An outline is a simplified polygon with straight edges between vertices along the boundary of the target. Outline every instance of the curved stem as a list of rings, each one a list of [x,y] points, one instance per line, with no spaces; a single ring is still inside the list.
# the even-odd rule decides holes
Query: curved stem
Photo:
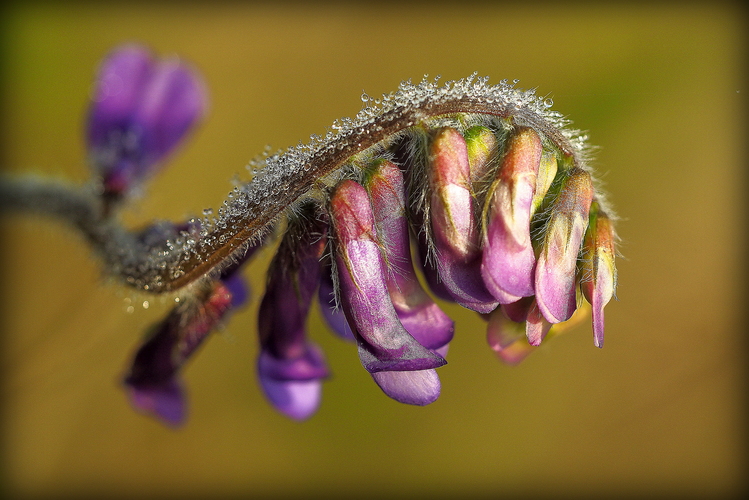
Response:
[[[329,133],[325,139],[313,138],[312,144],[302,145],[266,159],[264,167],[252,181],[231,193],[215,220],[201,220],[202,232],[200,238],[179,237],[155,246],[146,246],[113,219],[105,217],[102,202],[90,189],[30,179],[0,182],[0,208],[26,209],[60,216],[78,228],[103,258],[110,272],[129,285],[151,293],[169,293],[208,278],[216,277],[229,266],[243,260],[250,245],[257,244],[284,211],[316,188],[325,185],[324,179],[349,162],[352,157],[389,140],[400,132],[433,118],[465,113],[480,114],[512,119],[515,124],[534,127],[574,163],[584,168],[581,146],[568,140],[574,133],[563,133],[562,120],[539,105],[538,99],[519,104],[520,93],[512,89],[483,86],[468,87],[462,80],[463,94],[456,94],[447,87],[425,89],[412,86],[408,89],[416,98],[398,104],[397,99],[409,95],[402,90],[392,96],[397,102],[380,108],[367,108],[370,114],[351,121],[336,134]],[[413,90],[422,91],[422,95],[414,94]]]

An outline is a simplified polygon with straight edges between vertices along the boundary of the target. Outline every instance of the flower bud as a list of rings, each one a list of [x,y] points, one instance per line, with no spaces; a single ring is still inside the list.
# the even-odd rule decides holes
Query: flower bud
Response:
[[[485,232],[484,251],[482,261],[482,276],[487,287],[500,303],[508,303],[534,294],[534,273],[535,257],[530,234],[530,222],[532,205],[542,153],[541,137],[531,128],[522,128],[510,137],[504,157],[496,179],[490,189],[490,193],[485,212]]]
[[[93,167],[102,178],[105,195],[117,198],[124,195],[154,171],[157,165],[172,151],[187,132],[205,114],[206,100],[202,83],[193,71],[177,59],[155,61],[146,49],[136,46],[125,46],[113,52],[101,66],[96,83],[87,126],[87,140]]]
[[[476,126],[468,129],[465,133],[466,146],[469,165],[471,183],[475,194],[476,187],[485,177],[491,166],[492,162],[497,155],[498,145],[498,140],[496,134],[489,128],[482,126]]]
[[[590,221],[583,245],[582,276],[581,288],[586,299],[591,305],[594,336],[594,342],[597,347],[603,347],[604,335],[604,308],[614,295],[616,287],[617,275],[615,264],[615,237],[612,220],[599,209],[598,203],[594,201],[590,215]]]
[[[377,232],[377,237],[382,246],[386,260],[386,279],[388,291],[396,312],[403,326],[420,344],[429,349],[440,349],[452,339],[455,324],[439,307],[423,289],[417,278],[411,259],[410,243],[405,206],[405,187],[402,173],[396,165],[388,161],[384,161],[375,166],[366,183],[370,195]]]
[[[542,157],[539,166],[535,191],[531,207],[530,216],[532,217],[541,207],[542,203],[554,180],[558,170],[558,163],[555,155],[550,153],[545,153]]]
[[[570,319],[576,308],[576,266],[583,239],[588,223],[588,217],[593,195],[593,187],[590,176],[586,171],[575,167],[562,182],[561,189],[552,206],[536,268],[535,280],[536,298],[541,313],[551,323],[557,323]]]
[[[290,222],[270,267],[266,292],[260,305],[258,326],[261,348],[258,364],[260,382],[266,396],[279,411],[296,420],[306,419],[314,413],[319,405],[322,379],[329,375],[321,350],[307,339],[305,325],[311,302],[320,281],[320,259],[325,247],[325,228],[318,227],[307,228],[302,216],[290,216]]]
[[[129,372],[123,382],[128,386],[132,404],[138,409],[153,415],[172,425],[182,424],[186,414],[184,395],[181,382],[178,378],[178,372],[185,363],[230,310],[232,299],[229,289],[220,281],[215,281],[201,298],[184,302],[176,307],[162,322],[155,327],[135,355]]]
[[[336,239],[336,263],[341,298],[346,316],[357,340],[360,359],[364,367],[371,373],[382,371],[406,371],[436,368],[447,363],[442,357],[419,344],[403,327],[394,308],[388,292],[380,246],[376,238],[373,214],[368,195],[364,187],[352,180],[344,180],[338,184],[331,195],[329,210]]]
[[[481,255],[478,226],[471,184],[470,168],[465,138],[454,128],[442,128],[434,136],[430,148],[429,162],[430,212],[431,227],[436,249],[436,261],[440,278],[449,292],[459,304],[482,313],[488,313],[496,307],[497,301],[486,288],[481,277]]]

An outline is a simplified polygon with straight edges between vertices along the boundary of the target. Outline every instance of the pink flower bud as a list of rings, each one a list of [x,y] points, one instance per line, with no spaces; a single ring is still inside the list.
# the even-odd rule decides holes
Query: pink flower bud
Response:
[[[540,138],[534,130],[526,128],[519,130],[511,137],[496,179],[491,188],[485,218],[486,232],[482,265],[482,273],[485,284],[500,303],[508,303],[534,294],[534,273],[535,257],[530,234],[530,222],[532,205],[542,153],[542,146]]]
[[[591,305],[594,336],[594,342],[597,347],[603,347],[604,335],[604,308],[614,295],[616,287],[617,275],[615,264],[615,237],[612,220],[598,208],[598,204],[594,202],[591,212],[590,221],[584,242],[584,252],[582,266],[582,280],[581,287],[585,297]]]
[[[580,253],[582,242],[588,223],[588,217],[593,195],[593,187],[590,176],[586,171],[575,167],[568,174],[555,201],[552,206],[536,268],[535,280],[536,298],[541,313],[551,323],[559,323],[570,318],[576,308],[576,272],[577,260]]]

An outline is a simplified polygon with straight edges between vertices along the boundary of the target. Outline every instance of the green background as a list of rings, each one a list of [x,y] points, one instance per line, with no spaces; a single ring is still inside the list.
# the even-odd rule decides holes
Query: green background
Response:
[[[634,494],[682,494],[706,496],[736,492],[743,484],[746,463],[745,434],[746,344],[745,229],[746,147],[745,14],[731,3],[573,4],[376,3],[370,7],[329,4],[162,3],[32,3],[7,6],[3,14],[1,144],[4,170],[57,176],[84,182],[88,176],[82,137],[83,120],[97,63],[115,44],[140,41],[164,55],[177,53],[200,69],[210,90],[210,116],[126,216],[132,225],[154,218],[181,219],[221,204],[235,176],[247,178],[244,166],[268,144],[279,149],[324,132],[334,119],[357,114],[362,90],[374,97],[395,89],[401,80],[441,74],[444,82],[477,72],[497,81],[518,78],[520,88],[536,87],[600,146],[595,164],[622,218],[619,301],[608,305],[606,348],[595,349],[588,322],[549,342],[518,367],[503,366],[485,344],[484,324],[472,313],[445,305],[458,324],[447,367],[441,368],[442,398],[425,409],[399,405],[382,394],[359,364],[354,348],[326,331],[314,309],[309,332],[324,348],[335,376],[325,386],[320,412],[305,424],[288,421],[263,401],[254,372],[257,349],[255,313],[270,252],[266,251],[245,273],[253,284],[255,300],[208,342],[186,369],[191,411],[187,426],[176,432],[132,411],[118,382],[145,327],[165,315],[170,305],[103,280],[98,261],[67,227],[38,217],[2,216],[2,483],[11,495],[94,494],[173,496],[379,494],[416,496]]]

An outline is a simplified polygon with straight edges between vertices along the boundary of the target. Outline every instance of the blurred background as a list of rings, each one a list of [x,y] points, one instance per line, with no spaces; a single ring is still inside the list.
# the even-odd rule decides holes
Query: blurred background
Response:
[[[82,131],[95,68],[109,49],[122,42],[141,41],[162,55],[178,54],[201,70],[210,91],[210,115],[125,217],[131,225],[155,218],[180,220],[221,204],[235,175],[247,179],[246,163],[267,145],[280,149],[321,133],[337,118],[357,114],[362,90],[373,96],[394,90],[401,80],[441,75],[444,82],[477,72],[495,82],[507,78],[547,96],[599,145],[596,166],[622,218],[619,300],[608,305],[605,349],[595,349],[588,321],[545,344],[519,367],[505,367],[485,344],[484,323],[473,313],[444,305],[458,323],[447,366],[441,369],[442,397],[424,409],[400,405],[383,395],[360,365],[354,348],[328,333],[314,309],[309,329],[325,350],[334,375],[325,385],[321,410],[306,423],[290,422],[265,403],[254,373],[257,347],[255,315],[270,252],[263,253],[246,272],[256,298],[204,346],[185,371],[190,403],[190,420],[176,432],[131,410],[119,382],[145,328],[165,315],[170,306],[106,281],[86,245],[62,224],[32,216],[2,216],[2,399],[0,482],[8,496],[234,496],[387,495],[395,497],[503,496],[656,495],[722,496],[741,491],[746,473],[746,294],[744,257],[746,253],[746,16],[733,3],[555,3],[503,4],[377,2],[369,7],[343,4],[265,3],[30,2],[6,5],[2,15],[2,107],[0,111],[2,167],[6,172],[31,172],[84,182],[88,177]]]

